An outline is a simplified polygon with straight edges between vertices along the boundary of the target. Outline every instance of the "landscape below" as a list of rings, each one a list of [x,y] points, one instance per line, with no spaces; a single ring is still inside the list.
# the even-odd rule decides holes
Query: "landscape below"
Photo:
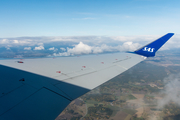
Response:
[[[180,108],[179,104],[177,100],[173,100],[173,98],[168,101],[166,98],[170,97],[167,91],[169,85],[178,84],[180,84],[180,81],[175,79],[178,79],[180,71],[180,54],[179,50],[174,50],[172,51],[161,51],[157,53],[156,57],[150,58],[138,64],[127,71],[114,78],[88,93],[80,97],[72,102],[56,119],[57,120],[106,120],[104,119],[111,120],[169,120],[173,120],[180,119]],[[179,99],[179,93],[180,89],[174,87],[172,93]]]

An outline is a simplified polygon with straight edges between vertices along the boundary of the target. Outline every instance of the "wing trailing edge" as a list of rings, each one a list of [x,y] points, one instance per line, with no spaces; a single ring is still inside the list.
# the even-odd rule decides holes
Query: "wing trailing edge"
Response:
[[[150,43],[135,51],[134,52],[134,53],[147,57],[154,57],[156,52],[174,35],[174,33],[169,33],[156,40]]]

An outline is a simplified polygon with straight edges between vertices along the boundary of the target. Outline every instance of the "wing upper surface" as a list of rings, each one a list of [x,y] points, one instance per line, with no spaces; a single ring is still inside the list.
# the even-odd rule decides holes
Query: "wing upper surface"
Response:
[[[92,79],[94,78],[95,80],[96,76],[105,77],[112,76],[114,77],[114,73],[116,71],[119,73],[116,73],[117,75],[128,69],[141,61],[145,58],[140,56],[139,55],[127,53],[113,53],[115,54],[101,55],[91,55],[76,57],[64,57],[50,58],[32,59],[28,59],[20,60],[24,62],[22,63],[18,63],[18,60],[14,59],[8,60],[1,60],[0,63],[2,65],[10,67],[32,73],[55,79],[59,81],[63,81],[68,83],[72,83],[88,89],[92,89],[99,85],[98,83],[90,85],[87,80],[85,81],[89,84],[87,85],[79,83],[71,82],[73,80],[80,77],[87,76],[91,76],[92,74]],[[107,71],[108,74],[104,74],[103,76],[97,74],[105,72]],[[105,78],[99,78],[98,81],[100,81],[99,79],[105,80],[103,79]],[[114,72],[110,69],[115,69]],[[11,74],[10,71],[9,74]]]

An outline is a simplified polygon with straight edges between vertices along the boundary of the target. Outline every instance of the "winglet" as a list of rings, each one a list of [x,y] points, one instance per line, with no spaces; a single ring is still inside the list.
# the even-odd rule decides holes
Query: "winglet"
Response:
[[[137,54],[142,55],[148,57],[154,57],[157,50],[167,42],[174,34],[175,33],[169,33],[156,40],[152,42],[147,45],[146,45],[139,49],[135,51],[133,51]]]

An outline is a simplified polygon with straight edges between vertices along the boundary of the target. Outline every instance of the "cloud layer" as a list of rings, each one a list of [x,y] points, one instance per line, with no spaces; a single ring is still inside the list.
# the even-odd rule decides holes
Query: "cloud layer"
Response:
[[[166,79],[165,77],[164,82],[166,84],[164,89],[165,90],[161,91],[164,95],[165,93],[165,97],[162,98],[164,99],[159,100],[158,103],[158,108],[162,108],[166,105],[167,105],[171,102],[173,102],[180,106],[180,86],[179,88],[180,84],[180,74],[173,74],[169,75]]]
[[[128,51],[133,51],[146,44],[155,40],[162,36],[152,36],[149,35],[145,36],[72,36],[52,37],[28,37],[8,38],[0,38],[0,48],[4,47],[7,50],[13,50],[12,47],[16,47],[17,49],[24,48],[20,50],[26,50],[24,51],[30,50],[38,52],[39,51],[44,50],[48,50],[50,55],[61,56],[77,55],[82,54],[94,54],[106,52]],[[172,37],[172,38],[168,43],[163,46],[160,50],[166,50],[174,48],[180,48],[180,35],[176,35]]]
[[[125,51],[133,51],[137,49],[141,46],[139,43],[127,42],[123,43],[123,45],[113,46],[109,46],[105,44],[103,44],[100,46],[90,46],[86,44],[82,43],[84,42],[78,42],[80,43],[76,45],[72,48],[67,48],[67,51],[66,52],[56,53],[52,54],[55,56],[64,56],[75,55],[86,54],[90,54],[94,53],[94,54],[106,52],[110,52]]]
[[[128,41],[139,43],[147,43],[157,39],[158,38],[162,36],[162,35],[146,35],[142,36],[74,36],[50,37],[26,37],[8,38],[0,38],[0,46],[9,44],[14,45],[31,46],[43,44],[47,43],[60,42],[75,42],[77,43],[82,42],[87,44],[91,43],[90,44],[98,45],[103,44],[110,44],[114,43],[114,44],[127,42]],[[180,43],[179,38],[180,40],[180,35],[177,34],[173,36],[173,37],[169,42],[169,43],[174,45],[178,43]],[[179,45],[178,47],[180,47]]]

